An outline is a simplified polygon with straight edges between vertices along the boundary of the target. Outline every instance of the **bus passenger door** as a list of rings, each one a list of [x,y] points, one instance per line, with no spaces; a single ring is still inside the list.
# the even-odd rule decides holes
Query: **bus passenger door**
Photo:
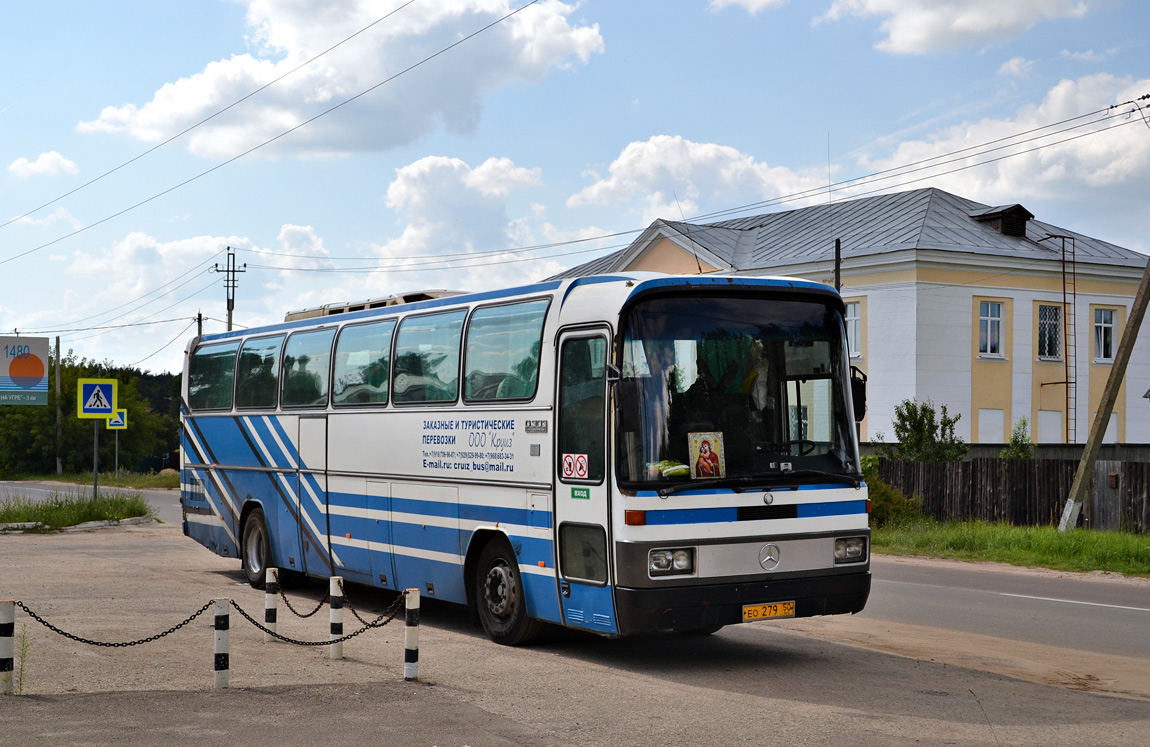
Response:
[[[610,580],[609,553],[609,507],[606,435],[606,370],[609,333],[605,328],[567,332],[561,336],[556,406],[556,488],[554,492],[561,606],[565,624],[602,633],[617,633]]]
[[[299,502],[301,540],[304,558],[304,570],[309,574],[324,577],[333,575],[329,536],[326,461],[327,439],[327,420],[325,415],[308,416],[299,416],[297,482],[297,495]]]

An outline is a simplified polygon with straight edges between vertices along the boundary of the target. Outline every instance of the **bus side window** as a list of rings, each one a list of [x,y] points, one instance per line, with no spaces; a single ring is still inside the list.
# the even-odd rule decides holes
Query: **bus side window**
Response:
[[[239,346],[238,342],[202,346],[192,354],[189,364],[189,407],[194,410],[221,409],[231,409],[233,401],[233,389],[235,370],[236,353]]]
[[[335,330],[331,329],[295,333],[290,336],[284,349],[282,402],[283,406],[326,406],[328,397],[328,380],[331,346]]]
[[[362,404],[385,404],[388,399],[388,385],[390,373],[390,353],[392,336],[396,324],[394,320],[343,327],[336,344],[333,378],[333,401],[336,406]]]
[[[274,409],[277,403],[279,368],[279,354],[284,338],[283,334],[273,337],[247,340],[241,348],[237,375],[236,396],[237,408],[261,408]]]
[[[559,412],[559,452],[557,456],[562,463],[563,455],[587,455],[587,475],[580,480],[601,481],[605,474],[604,435],[605,428],[604,393],[604,381],[606,342],[603,337],[567,339],[562,347],[558,408]],[[561,462],[558,466],[559,474],[563,474],[563,466]]]
[[[433,402],[444,403],[454,402],[458,395],[460,348],[463,324],[467,311],[461,310],[451,312],[406,318],[401,322],[397,333],[392,388],[393,400],[397,403]]]
[[[477,309],[473,314],[466,333],[464,395],[465,401],[528,399],[534,396],[537,388],[543,327],[550,300],[544,299],[537,301]]]

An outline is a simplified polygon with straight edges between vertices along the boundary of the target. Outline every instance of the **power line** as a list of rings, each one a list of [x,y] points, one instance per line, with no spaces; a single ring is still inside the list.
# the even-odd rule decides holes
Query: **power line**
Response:
[[[130,301],[125,302],[113,308],[73,321],[62,323],[66,325],[78,324],[106,315],[143,300],[196,271],[220,255],[225,250],[221,249],[211,256],[192,267],[172,280]],[[158,300],[186,285],[195,278],[189,279],[142,305],[128,310],[125,314],[130,313]]]
[[[219,116],[291,75],[356,37],[415,2],[417,0],[409,0],[407,2],[337,43],[225,107],[121,164],[61,195],[25,213],[0,224],[0,229],[29,216],[74,194],[137,161]]]
[[[976,145],[843,181],[826,187],[800,191],[792,194],[700,215],[690,219],[695,220],[726,215],[797,200],[830,189],[837,191],[862,186],[866,182],[886,181],[963,160],[952,156],[986,148],[975,155],[983,155],[1079,129],[1084,125],[1077,125],[994,148],[987,147],[1029,135],[1104,112],[1110,113],[1102,121],[1121,115],[1111,113],[1117,108],[1133,102],[1129,101]],[[419,271],[432,267],[466,269],[479,266],[510,264],[559,258],[600,251],[606,252],[625,246],[621,244],[536,257],[517,257],[508,260],[452,265],[450,259],[479,259],[573,245],[636,234],[646,229],[641,228],[558,242],[494,250],[441,255],[434,258],[422,257],[406,257],[392,258],[390,266],[339,268],[298,268],[253,264],[253,269],[264,269],[288,272],[344,273],[352,274],[386,271],[397,273]],[[1110,132],[1123,125],[1135,123],[1140,120],[1131,120],[1119,124],[1078,134],[1058,141],[920,177],[916,179],[852,194],[850,198],[876,193],[895,186],[910,184],[1003,160],[1092,135]],[[241,249],[260,256],[359,261],[378,261],[373,258],[348,258],[301,254],[284,254]],[[693,228],[704,229],[692,226],[685,232],[689,235]],[[198,295],[210,285],[191,295]],[[95,316],[116,310],[122,306]],[[937,162],[930,166],[922,165]]]
[[[381,271],[394,272],[410,272],[425,271],[429,266],[448,265],[444,269],[463,269],[484,266],[510,264],[533,261],[540,261],[625,247],[630,244],[617,244],[606,247],[596,247],[569,252],[535,257],[520,257],[499,261],[479,261],[469,264],[458,264],[452,265],[449,261],[440,259],[429,259],[424,262],[353,268],[299,268],[268,265],[248,264],[249,268],[293,272],[302,272],[340,274],[355,274]],[[481,260],[494,254],[516,254],[521,250],[507,249],[494,252],[486,252],[474,259]]]
[[[986,148],[973,156],[982,155],[1040,140],[1121,116],[1110,112],[1117,107],[1135,102],[1128,101],[1029,130],[917,161],[863,175],[824,186],[811,188],[787,195],[694,216],[691,221],[719,217],[798,200],[814,195],[847,189],[861,182],[878,178],[885,180],[960,161],[957,155]],[[1107,113],[1099,122],[1087,122],[1063,129],[1038,135],[1033,134],[1100,113]],[[1109,132],[1129,122],[1095,130],[1049,144],[1045,147],[1061,144],[1082,136]],[[1025,136],[1035,135],[1026,139],[993,148],[986,147]],[[935,175],[942,176],[962,169],[956,169]],[[1033,149],[1016,154],[1030,153]],[[995,161],[986,161],[976,165]]]
[[[197,322],[193,318],[190,323],[185,327],[170,341],[149,355],[129,365],[128,368],[133,368],[137,366],[141,363],[153,357],[168,347],[179,339],[183,335]]]
[[[2,265],[36,252],[72,237],[116,218],[181,188],[275,142],[325,116],[349,104],[464,43],[535,4],[541,0],[530,0],[525,5],[512,11],[492,22],[357,94],[352,96],[279,134],[179,183],[100,220],[33,248],[0,261]]]

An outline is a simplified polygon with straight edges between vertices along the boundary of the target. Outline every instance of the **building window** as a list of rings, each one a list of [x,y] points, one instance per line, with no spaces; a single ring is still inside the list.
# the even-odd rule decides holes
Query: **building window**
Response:
[[[855,358],[861,357],[861,307],[860,302],[855,301],[846,303],[846,314],[845,319],[848,344],[850,357]]]
[[[1114,309],[1095,309],[1094,318],[1095,360],[1102,361],[1112,361],[1114,350]]]
[[[1044,360],[1062,360],[1062,308],[1058,306],[1039,305],[1038,345],[1038,358]]]
[[[998,357],[1002,357],[1002,309],[1003,305],[1001,302],[981,301],[980,306],[979,337],[979,353],[982,355]]]

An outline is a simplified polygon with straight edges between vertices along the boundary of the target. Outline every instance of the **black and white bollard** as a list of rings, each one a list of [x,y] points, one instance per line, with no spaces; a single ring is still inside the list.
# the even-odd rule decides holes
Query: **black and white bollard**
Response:
[[[419,637],[420,593],[418,588],[414,588],[406,590],[404,677],[405,681],[418,681]]]
[[[271,633],[264,631],[264,642],[270,642],[274,640],[274,634],[277,629],[278,595],[279,591],[278,574],[278,569],[268,567],[265,578],[265,602],[264,625]]]
[[[230,599],[216,599],[215,603],[214,674],[214,689],[226,689],[229,685],[229,637]]]
[[[15,604],[14,600],[1,600],[0,605],[0,695],[12,694],[13,690],[14,662],[14,620]]]
[[[330,602],[330,640],[335,640],[343,637],[343,608],[344,604],[343,587],[343,578],[334,575],[330,580],[329,590]],[[343,659],[343,642],[337,642],[329,644],[329,655],[331,660]]]

